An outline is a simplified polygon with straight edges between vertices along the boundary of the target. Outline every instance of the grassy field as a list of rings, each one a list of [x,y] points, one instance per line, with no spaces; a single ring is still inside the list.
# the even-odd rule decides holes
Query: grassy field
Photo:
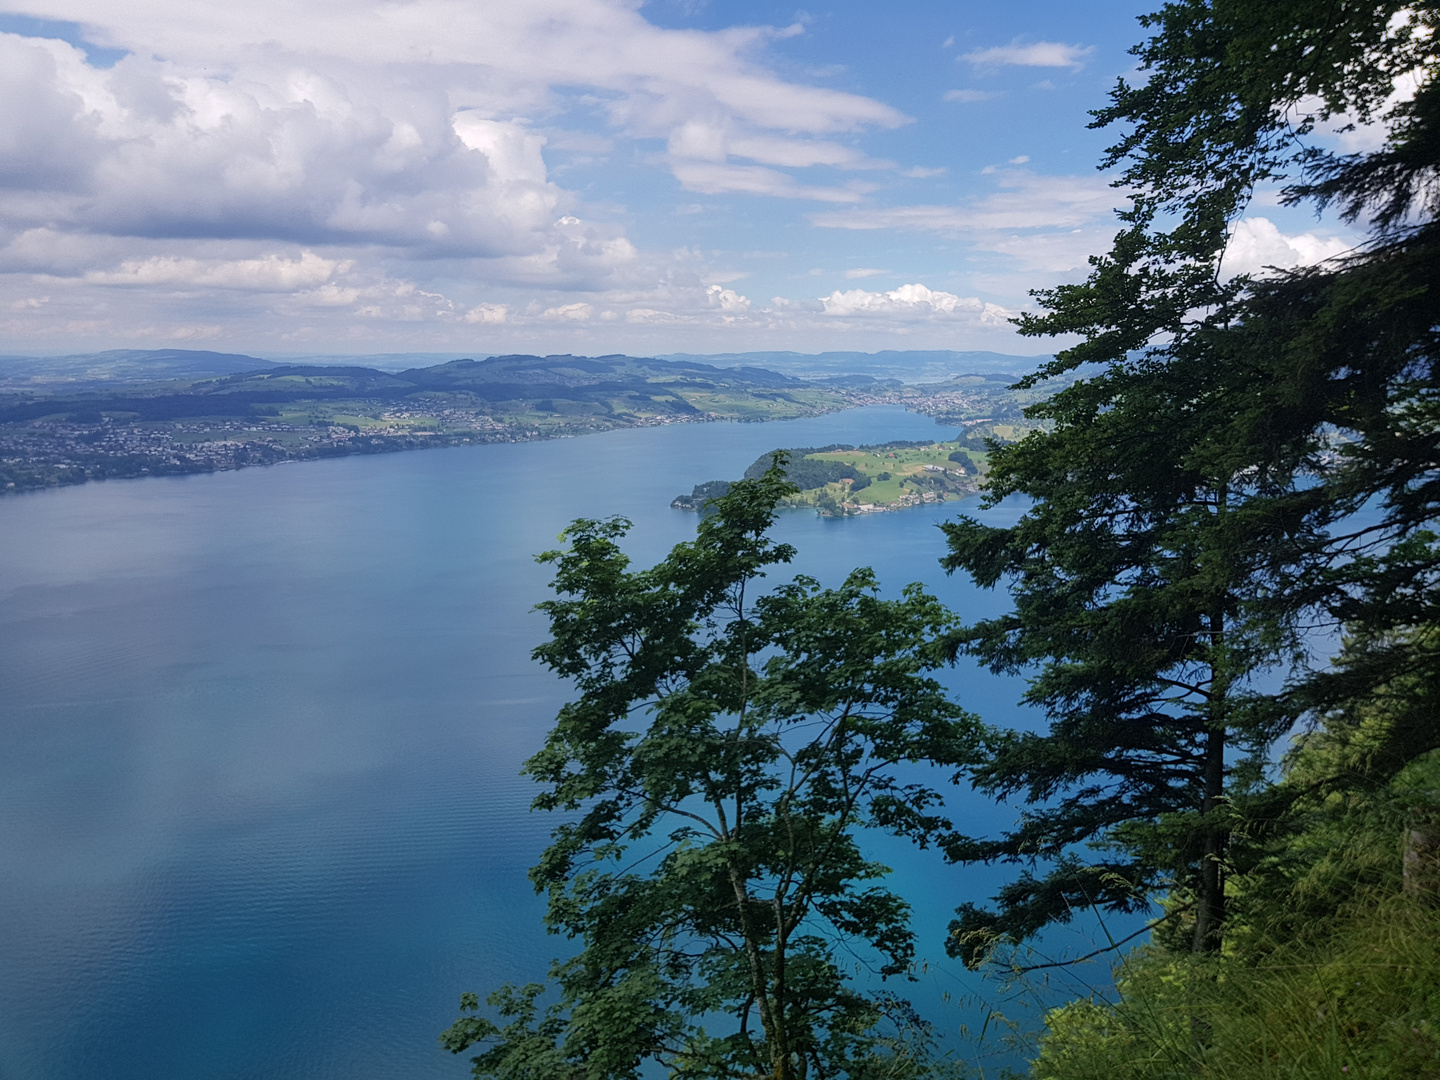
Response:
[[[858,480],[843,480],[802,492],[793,500],[799,505],[814,505],[823,512],[845,514],[873,512],[959,498],[976,493],[986,454],[963,448],[955,442],[938,442],[919,446],[899,444],[823,452],[805,455],[806,459],[850,466],[870,482],[857,488]]]
[[[944,441],[929,443],[897,443],[857,447],[795,448],[763,454],[744,472],[747,477],[759,477],[770,465],[774,453],[787,453],[786,477],[801,489],[784,504],[797,507],[812,507],[825,516],[845,516],[886,511],[961,498],[977,493],[989,454],[967,441]],[[724,493],[730,482],[710,481],[697,485],[690,494],[678,496],[672,503],[675,508],[704,512],[707,501]]]

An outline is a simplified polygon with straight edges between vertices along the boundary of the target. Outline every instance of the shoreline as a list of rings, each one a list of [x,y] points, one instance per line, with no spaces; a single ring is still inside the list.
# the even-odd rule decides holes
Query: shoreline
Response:
[[[832,414],[864,406],[858,401],[834,408],[815,408],[795,416],[754,418],[729,416],[712,413],[655,415],[631,421],[548,427],[529,424],[503,424],[490,428],[402,434],[353,432],[333,426],[302,428],[286,425],[250,425],[235,432],[256,437],[183,442],[173,435],[189,433],[180,428],[145,430],[110,424],[50,424],[38,429],[43,453],[17,454],[14,433],[0,433],[0,496],[14,496],[107,480],[133,480],[159,476],[202,475],[256,467],[379,453],[575,438],[612,431],[701,423],[760,423]],[[105,442],[117,443],[120,432],[131,437],[124,445],[107,450]],[[214,425],[194,425],[197,430],[214,431]],[[290,445],[275,435],[291,435]]]

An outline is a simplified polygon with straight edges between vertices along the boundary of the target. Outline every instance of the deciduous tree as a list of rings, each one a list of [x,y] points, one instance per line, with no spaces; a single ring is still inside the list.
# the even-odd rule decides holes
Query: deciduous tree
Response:
[[[915,957],[907,903],[883,885],[888,870],[865,852],[865,831],[890,833],[924,846],[951,836],[939,786],[973,755],[978,723],[953,704],[929,673],[945,660],[934,644],[953,624],[947,609],[913,585],[895,600],[881,598],[870,570],[856,570],[836,589],[802,577],[762,593],[763,569],[791,560],[793,549],[766,538],[779,500],[792,490],[778,468],[732,485],[689,541],[650,569],[632,570],[620,547],[628,522],[576,520],[562,536],[568,546],[540,557],[554,566],[557,598],[544,603],[552,636],[534,655],[574,683],[577,693],[526,770],[546,787],[536,807],[567,814],[531,878],[549,897],[547,925],[578,944],[575,955],[552,966],[550,986],[505,987],[488,999],[499,1021],[480,1016],[473,994],[443,1042],[456,1053],[478,1046],[474,1074],[506,1080],[635,1077],[651,1061],[675,1077],[876,1077],[933,1075],[924,1024],[883,981],[906,978]]]

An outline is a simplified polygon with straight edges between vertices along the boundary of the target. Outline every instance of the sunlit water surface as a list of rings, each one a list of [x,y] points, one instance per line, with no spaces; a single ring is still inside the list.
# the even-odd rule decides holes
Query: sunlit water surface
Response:
[[[193,477],[103,483],[0,500],[0,1080],[380,1080],[467,1076],[468,1065],[437,1047],[461,991],[539,977],[563,943],[545,935],[526,874],[553,824],[527,810],[534,791],[519,765],[540,743],[566,689],[528,657],[546,630],[532,606],[547,596],[548,571],[533,561],[572,517],[623,514],[636,522],[628,550],[647,563],[693,533],[696,517],[668,508],[670,498],[701,480],[733,476],[771,447],[953,436],[928,419],[888,407],[779,424],[681,426],[609,433],[581,439],[362,457]],[[776,532],[801,550],[794,568],[834,585],[854,565],[873,565],[888,594],[918,579],[969,615],[996,611],[1002,600],[942,575],[940,522],[957,514],[955,504],[839,521],[787,512]],[[940,942],[955,903],[993,892],[995,872],[957,869],[891,843],[883,853],[916,909],[924,953],[936,962],[908,992],[944,1030],[976,1017],[957,1008],[954,995],[987,988],[943,958]],[[946,676],[961,702],[996,721],[1029,722],[1014,708],[1017,684],[960,669]],[[980,829],[1014,817],[963,791],[951,803],[957,818]]]

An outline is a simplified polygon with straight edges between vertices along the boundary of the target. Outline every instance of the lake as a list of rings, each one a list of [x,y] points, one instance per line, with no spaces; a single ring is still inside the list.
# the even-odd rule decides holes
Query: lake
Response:
[[[667,505],[699,481],[734,476],[772,447],[954,437],[927,418],[882,406],[787,423],[686,425],[612,432],[578,439],[367,456],[191,477],[98,483],[0,500],[0,1079],[254,1080],[405,1080],[468,1077],[468,1063],[437,1048],[461,992],[541,977],[564,942],[545,936],[527,874],[553,823],[527,809],[535,790],[518,768],[540,744],[566,688],[528,658],[546,628],[532,606],[547,597],[548,569],[533,562],[572,517],[623,514],[636,522],[627,550],[646,564],[692,534],[697,518]],[[950,504],[837,521],[798,511],[783,514],[776,535],[800,548],[794,569],[835,585],[853,565],[874,565],[887,594],[920,580],[970,616],[1000,611],[1005,601],[942,574],[940,522],[958,513]],[[923,953],[937,962],[909,992],[943,1028],[961,1023],[955,995],[987,988],[941,955],[943,931],[957,902],[984,899],[1003,875],[941,866],[928,854],[886,849],[898,889],[915,903]],[[960,668],[946,676],[960,702],[996,722],[1030,722],[1014,708],[1018,684]],[[1015,812],[958,791],[951,809],[975,829],[1009,823]]]

